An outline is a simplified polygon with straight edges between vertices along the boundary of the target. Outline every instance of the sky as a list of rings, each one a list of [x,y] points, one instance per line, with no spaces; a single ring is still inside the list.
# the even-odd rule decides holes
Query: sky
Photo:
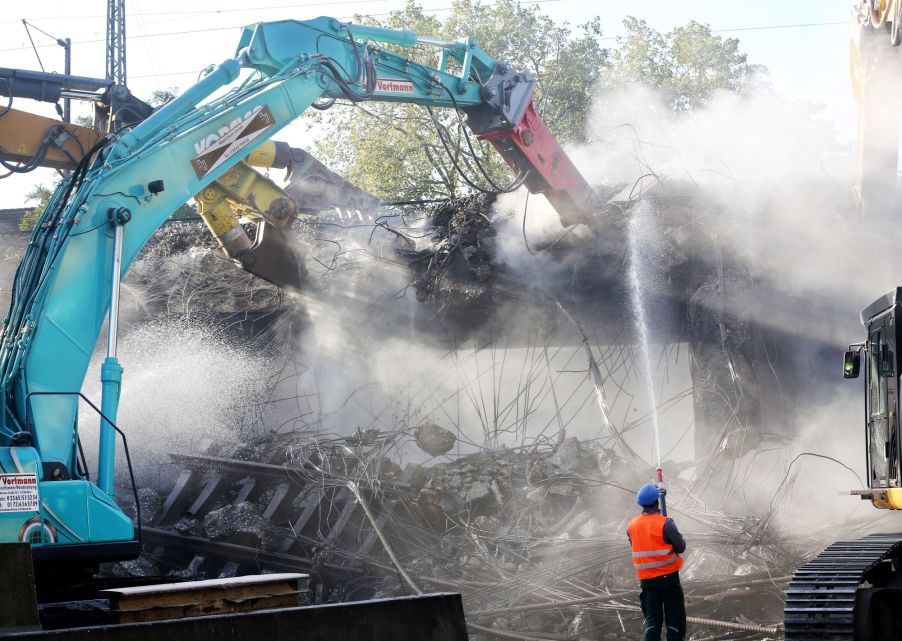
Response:
[[[629,14],[645,20],[654,28],[663,32],[692,20],[706,23],[723,37],[737,37],[750,62],[767,66],[772,87],[785,96],[822,105],[824,116],[834,122],[837,133],[844,139],[853,140],[856,128],[857,109],[851,93],[848,70],[851,0],[762,0],[752,3],[723,0],[648,0],[634,4],[604,0],[539,0],[522,4],[535,4],[557,21],[576,26],[598,15],[611,47],[623,32],[621,21]],[[232,57],[242,26],[261,21],[313,18],[324,14],[346,20],[357,14],[380,16],[403,6],[403,0],[321,0],[296,4],[281,0],[259,0],[260,7],[233,0],[126,0],[127,67],[128,85],[134,94],[145,99],[154,89],[187,88],[205,66]],[[106,0],[30,0],[26,2],[7,0],[0,24],[0,66],[62,72],[63,50],[46,34],[30,30],[40,58],[40,64],[22,23],[23,19],[55,38],[72,38],[73,74],[103,78]],[[0,180],[0,208],[24,206],[26,193],[37,183],[50,184],[56,174],[48,169]],[[439,16],[447,14],[453,0],[419,0],[424,9]],[[299,147],[310,139],[297,127],[283,131],[279,138]],[[53,116],[52,106],[17,99],[16,108]],[[89,114],[87,105],[73,105],[74,114]]]

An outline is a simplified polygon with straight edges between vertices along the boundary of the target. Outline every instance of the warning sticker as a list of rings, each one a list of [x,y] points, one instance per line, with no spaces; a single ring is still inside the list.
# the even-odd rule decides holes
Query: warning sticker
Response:
[[[200,179],[246,147],[266,130],[275,124],[275,120],[267,105],[257,107],[243,118],[235,123],[225,131],[220,130],[222,135],[217,137],[216,141],[192,159],[192,165],[197,175]]]
[[[0,474],[0,512],[34,512],[39,511],[39,498],[37,478],[35,474]]]
[[[412,82],[407,80],[394,79],[390,78],[379,78],[376,82],[375,92],[389,93],[414,94],[414,87]]]

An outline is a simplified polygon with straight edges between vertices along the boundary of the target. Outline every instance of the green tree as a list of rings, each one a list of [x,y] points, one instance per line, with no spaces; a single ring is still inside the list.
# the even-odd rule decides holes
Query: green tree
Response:
[[[740,52],[738,39],[732,38],[725,39],[712,33],[709,26],[692,21],[665,34],[650,28],[645,21],[629,16],[622,22],[628,34],[619,40],[619,47],[611,54],[602,84],[608,88],[619,88],[635,84],[641,84],[662,90],[671,108],[679,112],[687,112],[705,105],[717,90],[744,91],[753,75],[765,70],[761,66],[748,63],[746,54]]]
[[[36,225],[53,194],[54,190],[41,184],[37,184],[26,195],[26,202],[37,201],[37,205],[24,213],[18,225],[20,231],[31,231]]]
[[[328,133],[317,141],[314,153],[357,185],[385,198],[409,198],[457,196],[472,190],[455,170],[455,163],[479,186],[491,187],[478,168],[481,166],[497,185],[509,183],[514,176],[492,148],[472,139],[479,165],[470,155],[461,118],[453,110],[433,109],[435,123],[427,110],[414,105],[372,102],[351,106],[338,105],[326,113],[312,116],[320,131]],[[600,24],[597,19],[580,28],[574,36],[567,25],[558,25],[536,7],[524,7],[514,0],[485,4],[477,0],[455,0],[450,15],[443,20],[427,15],[413,0],[409,0],[403,9],[391,13],[385,20],[368,22],[391,28],[412,30],[420,35],[449,39],[473,36],[485,51],[521,70],[528,70],[537,77],[536,104],[552,131],[563,141],[583,142],[593,86],[600,80],[609,52],[602,46]],[[437,65],[438,54],[430,48],[420,47],[403,53],[431,66]],[[442,131],[451,154],[446,151],[436,131]]]
[[[86,115],[78,115],[74,120],[74,124],[84,127],[93,128],[93,117]]]
[[[170,87],[166,89],[156,89],[152,91],[150,96],[146,102],[151,106],[155,108],[161,107],[175,98],[178,94],[178,88],[174,87]]]

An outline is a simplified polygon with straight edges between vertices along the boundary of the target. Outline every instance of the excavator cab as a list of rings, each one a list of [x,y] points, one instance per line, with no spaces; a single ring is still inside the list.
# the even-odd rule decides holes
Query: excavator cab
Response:
[[[864,369],[868,489],[854,492],[872,501],[876,507],[889,509],[902,509],[902,444],[899,432],[899,370],[897,360],[898,335],[896,317],[902,303],[902,288],[898,288],[869,305],[861,314],[861,321],[867,329],[867,342],[851,345],[845,355],[843,369],[844,378],[857,378]]]

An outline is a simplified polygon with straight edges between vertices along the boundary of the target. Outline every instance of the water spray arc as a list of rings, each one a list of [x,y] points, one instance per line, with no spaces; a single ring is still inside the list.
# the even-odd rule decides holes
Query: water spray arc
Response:
[[[654,212],[650,209],[654,206],[645,201],[639,203],[634,209],[628,225],[629,259],[629,277],[630,297],[639,337],[642,364],[647,385],[648,400],[650,405],[650,414],[654,437],[656,461],[656,481],[661,494],[660,499],[661,512],[666,516],[666,493],[664,489],[661,453],[660,428],[657,400],[652,374],[648,325],[642,293],[643,274],[641,274],[643,263],[642,249],[640,245],[642,227],[648,217]]]

